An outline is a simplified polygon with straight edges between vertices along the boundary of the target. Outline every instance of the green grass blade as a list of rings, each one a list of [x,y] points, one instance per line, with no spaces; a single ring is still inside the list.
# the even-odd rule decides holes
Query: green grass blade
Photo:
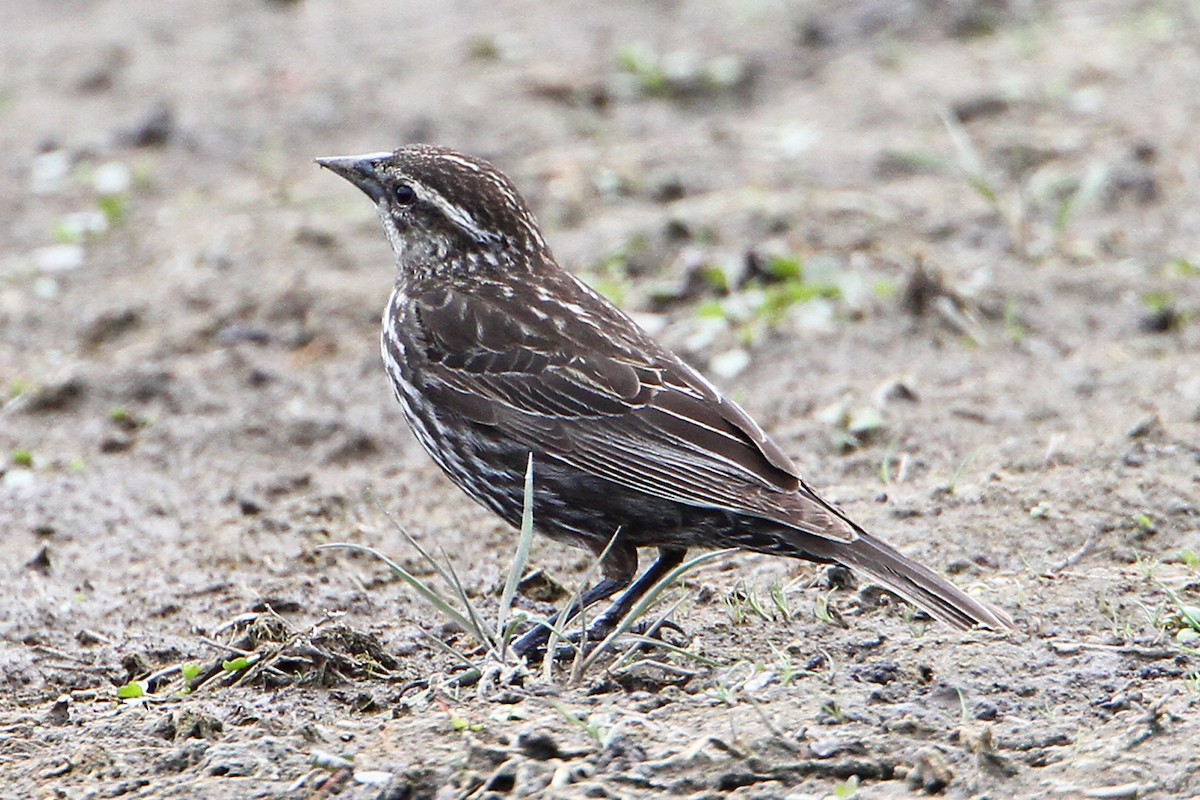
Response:
[[[622,529],[618,527],[597,558],[590,566],[587,573],[563,608],[568,610],[581,601],[585,586],[590,585],[598,571],[619,537]],[[547,681],[551,680],[557,647],[560,638],[569,642],[564,633],[547,622],[545,626],[552,632],[547,643],[546,654],[543,663],[543,675]],[[570,643],[575,650],[575,662],[572,668],[573,675],[580,664],[583,651],[576,643]],[[575,618],[565,621],[569,623],[577,619],[581,624],[586,630],[586,609],[581,606]]]
[[[336,549],[345,549],[369,554],[385,563],[393,572],[398,577],[411,587],[445,617],[476,637],[482,643],[489,643],[484,632],[478,629],[470,619],[456,608],[439,593],[423,581],[410,573],[401,566],[376,549],[368,546],[350,543],[333,543],[317,546],[317,550]]]
[[[629,665],[628,663],[639,647],[644,647],[659,649],[709,668],[720,668],[727,665],[679,646],[671,644],[660,639],[639,635],[630,635],[629,640],[634,643],[620,658],[611,669],[614,673]]]
[[[449,576],[451,585],[472,623],[470,630],[483,645],[493,650],[497,648],[499,641],[496,633],[477,611],[444,549],[441,553],[446,563],[446,571]]]
[[[510,627],[506,624],[511,614],[518,586],[528,560],[533,534],[533,499],[534,461],[532,451],[528,458],[527,468],[525,476],[522,517],[519,542],[502,592],[497,627],[505,634],[501,644],[502,657],[507,654]]]

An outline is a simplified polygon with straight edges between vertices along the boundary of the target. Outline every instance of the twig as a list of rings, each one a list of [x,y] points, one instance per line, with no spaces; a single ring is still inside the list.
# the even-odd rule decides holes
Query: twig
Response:
[[[1043,576],[1052,578],[1064,570],[1073,566],[1081,561],[1093,551],[1099,537],[1100,527],[1095,525],[1079,549],[1062,561],[1052,566],[1044,572]]]

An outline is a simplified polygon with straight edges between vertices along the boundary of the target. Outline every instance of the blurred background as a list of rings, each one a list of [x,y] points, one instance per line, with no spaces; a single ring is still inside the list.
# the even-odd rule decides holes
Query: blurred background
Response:
[[[320,542],[348,539],[403,550],[383,511],[453,552],[473,591],[490,598],[513,538],[501,525],[465,503],[410,438],[378,362],[378,320],[394,278],[390,252],[369,202],[311,158],[384,150],[422,140],[492,159],[525,193],[558,257],[720,384],[770,430],[816,486],[918,558],[989,589],[1034,629],[1152,639],[1176,634],[1179,606],[1137,566],[1161,561],[1175,596],[1195,570],[1200,424],[1200,143],[1200,10],[1187,0],[1057,0],[505,2],[0,0],[0,529],[0,680],[26,705],[137,674],[123,659],[135,650],[150,667],[196,655],[200,633],[266,599],[303,617],[335,610],[376,632],[391,649],[413,648],[422,613],[402,588],[361,583],[374,566],[312,550]],[[534,560],[560,579],[580,577],[587,562],[554,544],[538,543]],[[1038,578],[1077,551],[1089,569],[1054,583]],[[787,581],[801,566],[762,559],[759,581]],[[1085,710],[1061,708],[1061,725],[1086,726]],[[1021,654],[997,661],[1020,672]]]

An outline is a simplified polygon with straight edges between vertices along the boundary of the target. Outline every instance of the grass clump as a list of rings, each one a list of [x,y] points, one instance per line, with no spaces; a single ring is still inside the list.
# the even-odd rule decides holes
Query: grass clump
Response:
[[[552,678],[554,661],[560,644],[573,649],[575,656],[570,672],[571,682],[578,681],[602,659],[616,653],[618,644],[629,643],[608,668],[612,672],[630,666],[634,655],[648,645],[705,664],[711,663],[680,648],[652,637],[682,600],[644,627],[644,634],[631,633],[633,627],[643,620],[665,590],[679,581],[683,575],[701,565],[725,555],[730,551],[707,552],[679,565],[648,591],[603,639],[592,648],[576,644],[567,633],[548,619],[532,616],[516,607],[517,589],[528,559],[533,533],[533,505],[534,463],[531,453],[525,477],[522,520],[518,544],[503,587],[498,610],[492,621],[470,598],[462,582],[444,553],[440,559],[432,555],[401,526],[396,527],[448,589],[439,588],[416,576],[375,548],[357,544],[337,543],[322,545],[317,549],[346,549],[369,554],[386,564],[392,573],[436,609],[441,616],[465,632],[481,650],[481,654],[466,655],[433,636],[426,635],[435,647],[455,659],[466,670],[455,677],[455,685],[467,685],[482,678],[487,660],[504,665],[518,661],[512,648],[517,630],[526,622],[548,627],[551,631],[542,670],[547,679]],[[586,608],[570,621],[578,621],[586,632]],[[581,591],[567,602],[568,608],[578,601]],[[602,562],[607,550],[596,560],[595,568]],[[679,670],[668,665],[660,665],[669,670]]]

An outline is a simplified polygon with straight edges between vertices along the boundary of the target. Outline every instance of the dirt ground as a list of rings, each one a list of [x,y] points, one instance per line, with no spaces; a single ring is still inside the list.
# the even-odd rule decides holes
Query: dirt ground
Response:
[[[581,3],[477,2],[0,0],[0,181],[5,199],[0,268],[0,796],[17,798],[502,797],[1109,797],[1200,797],[1200,566],[1200,12],[1187,0],[1031,3],[1001,0]],[[472,643],[375,559],[319,544],[364,543],[430,580],[431,572],[388,515],[434,552],[444,551],[483,614],[494,615],[517,537],[445,481],[408,432],[378,361],[378,318],[392,283],[391,255],[368,201],[310,159],[393,148],[411,140],[445,144],[492,159],[523,187],[561,261],[601,288],[722,385],[774,434],[814,485],[872,530],[1018,618],[1016,633],[955,633],[833,570],[743,554],[702,566],[664,594],[688,654],[652,652],[636,663],[450,687],[441,678]],[[537,612],[588,577],[584,555],[538,539],[530,560],[549,578],[522,593]]]

